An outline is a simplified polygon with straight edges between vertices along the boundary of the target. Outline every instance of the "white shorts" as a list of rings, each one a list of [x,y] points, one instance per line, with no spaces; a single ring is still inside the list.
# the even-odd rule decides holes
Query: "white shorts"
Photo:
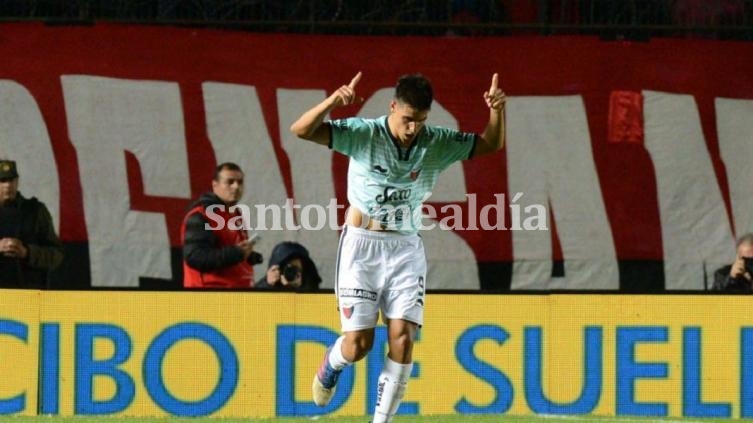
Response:
[[[422,325],[425,296],[426,259],[422,238],[416,234],[404,234],[382,231],[371,231],[347,225],[343,229],[338,250],[335,290],[338,300],[342,330],[346,332],[376,327],[380,310],[384,319],[402,319]]]

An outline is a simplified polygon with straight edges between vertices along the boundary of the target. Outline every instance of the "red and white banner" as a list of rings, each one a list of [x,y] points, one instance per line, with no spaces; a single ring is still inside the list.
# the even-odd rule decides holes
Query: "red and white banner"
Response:
[[[506,38],[365,37],[281,35],[137,26],[49,27],[38,24],[0,24],[0,155],[19,161],[22,194],[39,197],[50,207],[63,241],[70,245],[88,245],[89,269],[67,268],[84,273],[93,286],[139,286],[139,278],[181,279],[171,252],[180,248],[179,225],[189,201],[209,189],[214,166],[221,161],[236,161],[246,172],[245,204],[283,205],[289,197],[300,205],[327,205],[332,197],[345,204],[347,159],[322,147],[298,140],[287,130],[295,117],[362,70],[358,91],[366,100],[362,106],[335,110],[333,118],[354,115],[374,117],[385,113],[398,75],[420,71],[431,78],[437,95],[429,123],[482,132],[488,115],[482,95],[495,71],[507,96],[507,146],[501,153],[465,162],[446,171],[429,201],[443,219],[459,207],[465,220],[478,219],[484,206],[498,205],[496,213],[504,215],[506,230],[434,230],[424,233],[430,264],[429,287],[451,289],[503,288],[522,289],[630,289],[645,272],[631,272],[631,263],[660,263],[658,280],[667,289],[704,289],[704,276],[734,258],[734,237],[753,229],[753,44],[699,40],[655,39],[647,43],[606,42],[590,37]],[[268,255],[276,241],[297,239],[310,249],[325,278],[323,287],[331,287],[338,233],[326,228],[318,231],[266,231],[259,249]],[[546,205],[549,231],[515,230],[515,212],[523,222],[528,205]]]

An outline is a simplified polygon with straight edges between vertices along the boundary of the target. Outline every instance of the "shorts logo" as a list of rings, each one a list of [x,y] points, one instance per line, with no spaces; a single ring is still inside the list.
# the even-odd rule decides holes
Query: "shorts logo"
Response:
[[[377,293],[375,292],[362,289],[352,288],[339,288],[339,298],[358,298],[373,301],[377,301]]]
[[[344,316],[348,319],[350,319],[352,316],[353,312],[355,308],[355,305],[350,305],[352,306],[343,307],[342,310]]]
[[[424,305],[425,285],[423,276],[419,276],[418,282],[419,286],[420,289],[418,294],[418,298],[416,302],[419,306],[423,307]]]

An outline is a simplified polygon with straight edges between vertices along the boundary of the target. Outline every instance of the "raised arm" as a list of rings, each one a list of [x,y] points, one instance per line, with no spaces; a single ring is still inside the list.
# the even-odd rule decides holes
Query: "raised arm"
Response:
[[[294,134],[300,138],[312,141],[324,145],[328,145],[330,141],[330,133],[328,125],[323,124],[324,119],[330,111],[337,107],[343,106],[355,103],[362,100],[355,95],[355,87],[361,78],[362,73],[358,72],[348,84],[342,86],[335,91],[325,100],[308,110],[302,115],[291,125],[290,129]]]
[[[506,98],[504,92],[498,88],[498,75],[496,72],[492,78],[491,85],[488,91],[484,93],[484,99],[489,109],[489,121],[483,133],[481,134],[475,147],[474,156],[483,155],[493,153],[503,148],[505,139],[505,106]]]

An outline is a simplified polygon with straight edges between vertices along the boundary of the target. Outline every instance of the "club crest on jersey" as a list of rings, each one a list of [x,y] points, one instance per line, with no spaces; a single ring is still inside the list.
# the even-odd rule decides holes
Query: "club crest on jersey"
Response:
[[[349,319],[352,317],[355,307],[355,305],[351,305],[349,306],[345,306],[342,308],[342,312],[344,316],[348,319]]]
[[[412,170],[410,173],[410,177],[412,181],[416,181],[418,178],[420,174],[422,169],[418,168],[420,169]]]

